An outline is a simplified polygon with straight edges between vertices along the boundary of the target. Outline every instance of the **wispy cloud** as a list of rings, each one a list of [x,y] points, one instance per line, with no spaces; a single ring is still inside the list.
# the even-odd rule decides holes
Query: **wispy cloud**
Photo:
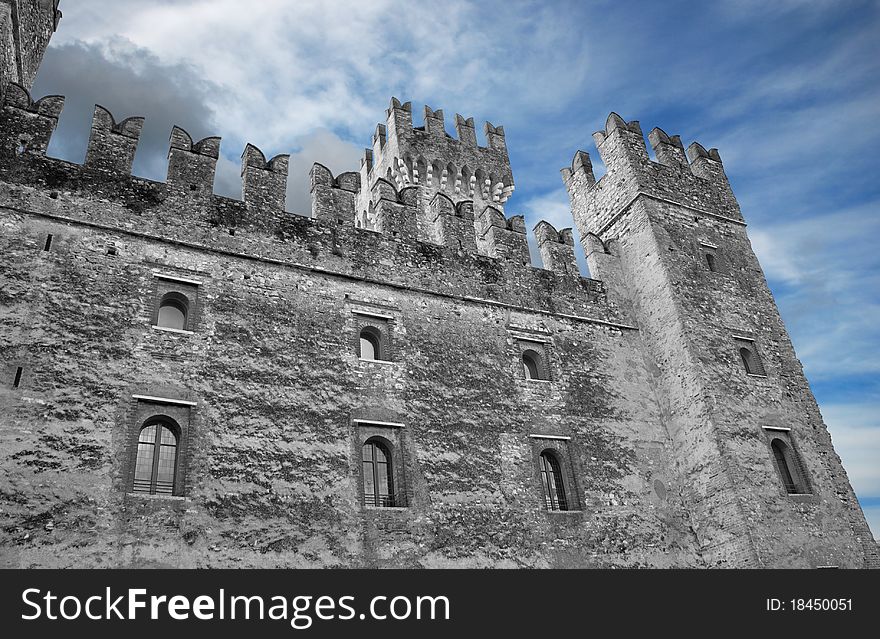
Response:
[[[770,281],[777,289],[777,300],[809,376],[814,380],[857,374],[880,373],[880,313],[880,259],[875,246],[880,229],[880,201],[872,202],[824,215],[817,215],[795,222],[778,221],[751,230],[752,243]]]

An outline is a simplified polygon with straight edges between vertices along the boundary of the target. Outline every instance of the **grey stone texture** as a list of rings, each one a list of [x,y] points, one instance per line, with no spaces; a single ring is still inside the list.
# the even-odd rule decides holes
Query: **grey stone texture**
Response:
[[[4,98],[8,82],[16,82],[29,90],[33,83],[45,49],[61,18],[61,12],[57,9],[59,0],[0,0],[0,99]]]
[[[639,124],[610,114],[604,130],[593,135],[607,172],[597,183],[587,154],[579,152],[563,175],[592,273],[628,299],[629,320],[639,327],[647,356],[654,365],[657,397],[672,451],[684,482],[681,496],[709,564],[761,567],[822,565],[877,566],[873,539],[828,434],[747,235],[744,221],[726,178],[718,151],[691,144],[686,157],[680,140],[654,128],[649,137],[658,161],[650,161]],[[810,495],[789,495],[782,489],[769,447],[775,432],[792,443],[812,489]],[[747,375],[737,352],[744,342],[755,344],[765,375]],[[710,270],[704,255],[711,251],[717,268]]]
[[[45,153],[64,101],[54,95],[34,102],[25,88],[11,82],[0,115],[0,511],[0,566],[23,567],[862,567],[875,564],[878,554],[755,258],[717,153],[692,145],[689,163],[678,139],[651,132],[659,163],[649,160],[638,125],[613,116],[597,140],[609,172],[597,183],[584,152],[563,172],[594,279],[581,278],[574,260],[572,231],[540,222],[534,231],[545,269],[530,265],[523,218],[502,211],[513,185],[502,128],[486,124],[488,147],[477,146],[472,121],[456,116],[457,140],[445,133],[442,112],[426,108],[424,128],[412,128],[410,106],[394,99],[359,172],[337,175],[316,164],[311,173],[312,218],[283,211],[288,157],[267,158],[251,144],[242,153],[243,201],[212,194],[219,138],[194,141],[183,129],[173,129],[165,184],[129,175],[142,119],[121,120],[97,106],[85,165],[49,158]],[[131,490],[140,426],[159,415],[176,422],[179,444],[173,495],[148,495]],[[374,437],[392,452],[394,507],[373,507],[365,502],[360,448]],[[787,495],[769,448],[774,432],[783,433],[799,456],[811,493]],[[559,458],[569,511],[546,510],[538,460],[545,449]],[[187,296],[191,311],[183,331],[156,328],[159,299],[168,293]],[[767,376],[746,376],[735,347],[744,338],[757,345]],[[365,328],[382,332],[381,359],[361,359],[358,335]],[[539,352],[546,379],[526,379],[521,358],[525,348]],[[704,268],[703,246],[717,256],[717,271]]]

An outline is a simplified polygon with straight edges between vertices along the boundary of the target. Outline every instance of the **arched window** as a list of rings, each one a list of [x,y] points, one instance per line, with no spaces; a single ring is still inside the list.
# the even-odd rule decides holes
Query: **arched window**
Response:
[[[778,438],[771,441],[771,447],[776,465],[788,494],[803,494],[808,492],[806,485],[800,475],[797,462],[792,449],[784,442]]]
[[[189,306],[189,302],[186,296],[180,293],[175,292],[165,293],[160,302],[156,325],[162,327],[182,330],[186,329]]]
[[[522,360],[526,379],[547,380],[546,372],[541,355],[535,350],[528,349],[522,352]]]
[[[742,347],[739,351],[742,360],[745,368],[746,372],[750,374],[756,374],[757,372],[753,353],[750,349],[746,347]]]
[[[365,327],[360,331],[359,348],[359,356],[361,359],[376,360],[380,360],[384,359],[382,349],[382,342],[380,330],[374,327]]]
[[[371,438],[364,443],[362,450],[362,465],[365,506],[391,507],[395,506],[395,502],[391,453],[388,446],[377,438]]]
[[[716,260],[715,255],[711,253],[706,253],[705,256],[708,267],[711,272],[717,272]]]
[[[165,494],[170,495],[174,493],[176,472],[178,443],[177,426],[171,420],[160,419],[149,421],[140,429],[133,485],[133,491],[154,494]]]
[[[560,464],[554,453],[546,449],[540,457],[541,476],[545,501],[545,505],[548,510],[568,510],[568,505],[565,492],[563,477]]]

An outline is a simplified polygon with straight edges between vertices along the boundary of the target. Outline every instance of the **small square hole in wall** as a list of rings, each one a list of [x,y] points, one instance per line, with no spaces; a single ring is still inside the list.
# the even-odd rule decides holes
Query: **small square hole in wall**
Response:
[[[106,249],[106,254],[109,256],[116,256],[118,252],[117,248],[113,243],[109,243]]]

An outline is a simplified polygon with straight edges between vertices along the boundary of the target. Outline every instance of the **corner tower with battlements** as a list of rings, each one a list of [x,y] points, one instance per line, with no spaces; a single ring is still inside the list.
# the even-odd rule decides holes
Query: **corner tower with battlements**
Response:
[[[593,136],[607,173],[596,181],[588,154],[579,151],[562,174],[592,275],[604,281],[625,304],[640,332],[647,357],[656,365],[654,378],[669,443],[685,483],[681,494],[705,557],[710,564],[764,567],[877,564],[873,539],[837,455],[747,235],[746,224],[726,176],[719,153],[694,142],[686,151],[680,139],[656,127],[647,135],[657,160],[650,160],[640,125],[611,113],[604,128]]]
[[[596,139],[608,172],[597,182],[584,152],[563,172],[593,279],[580,276],[574,256],[575,233],[540,221],[533,230],[544,268],[531,265],[524,218],[503,211],[514,184],[503,129],[486,124],[487,147],[476,143],[473,121],[456,116],[457,137],[447,134],[442,112],[425,107],[424,127],[413,126],[410,104],[393,99],[359,170],[336,175],[318,163],[310,170],[311,216],[293,215],[284,204],[290,158],[246,145],[241,154],[242,200],[212,192],[221,139],[196,139],[177,126],[169,132],[167,179],[157,182],[130,174],[145,120],[96,106],[83,165],[46,155],[65,101],[62,96],[35,97],[9,69],[0,114],[0,533],[0,567],[862,567],[876,565],[876,549],[753,254],[717,152],[693,145],[688,162],[679,140],[655,129],[650,136],[658,162],[649,159],[638,124],[612,116]]]
[[[357,225],[362,228],[378,228],[382,223],[376,210],[378,199],[375,193],[377,182],[384,181],[398,189],[416,186],[419,200],[417,222],[423,236],[464,250],[478,248],[489,255],[496,251],[493,228],[511,229],[520,233],[526,231],[520,217],[511,223],[503,218],[503,206],[515,189],[503,129],[486,122],[484,128],[487,146],[478,145],[473,119],[456,114],[455,119],[456,138],[447,133],[443,110],[424,106],[424,125],[414,128],[411,102],[402,103],[393,97],[386,113],[386,124],[379,124],[374,135],[372,149],[366,149],[360,172],[361,183],[364,187],[357,197]],[[472,237],[471,229],[475,224],[476,235]]]
[[[61,13],[58,9],[59,0],[0,0],[0,100],[5,95],[6,87],[9,82],[15,82],[29,89],[32,85],[44,53],[61,17]]]

